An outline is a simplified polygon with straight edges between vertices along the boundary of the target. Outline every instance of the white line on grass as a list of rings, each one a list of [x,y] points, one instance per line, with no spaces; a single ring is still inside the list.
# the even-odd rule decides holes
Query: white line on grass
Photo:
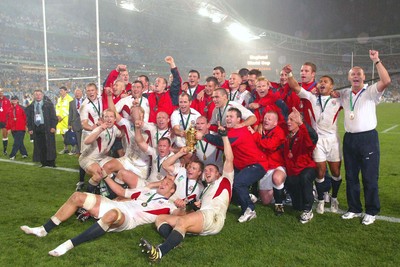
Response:
[[[393,129],[394,129],[400,125],[397,124],[393,126],[387,129],[386,129],[380,133],[386,133]]]
[[[400,218],[392,217],[377,215],[376,214],[376,219],[379,220],[385,221],[389,222],[400,223]],[[343,214],[347,211],[340,210],[339,208],[338,212],[335,213],[339,214]],[[325,211],[328,212],[333,212],[329,209],[331,208],[325,208]]]
[[[16,164],[32,166],[37,166],[37,164],[30,162],[24,162],[12,160],[2,159],[0,159],[1,162],[6,162]],[[59,167],[54,167],[56,168],[50,167],[44,167],[47,168],[51,168],[51,169],[64,171],[71,172],[79,172],[79,170],[69,168]]]

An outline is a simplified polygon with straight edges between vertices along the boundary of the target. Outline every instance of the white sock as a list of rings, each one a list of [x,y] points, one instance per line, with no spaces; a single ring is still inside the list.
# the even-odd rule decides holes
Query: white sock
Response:
[[[22,226],[19,228],[27,234],[29,234],[36,235],[38,237],[43,237],[47,235],[47,233],[43,226],[31,228],[25,225],[23,226]]]
[[[62,256],[63,255],[74,247],[71,241],[72,240],[67,240],[67,241],[63,243],[53,250],[51,251],[49,251],[49,255],[56,257]]]

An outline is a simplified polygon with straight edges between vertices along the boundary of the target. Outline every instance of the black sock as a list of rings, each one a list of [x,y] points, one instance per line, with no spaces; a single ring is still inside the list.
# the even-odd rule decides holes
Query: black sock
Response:
[[[74,246],[75,247],[80,244],[90,240],[92,240],[105,234],[106,232],[99,224],[97,221],[95,224],[94,224],[89,228],[85,231],[79,235],[71,239],[71,241]]]
[[[80,167],[79,170],[79,180],[80,182],[84,182],[84,178],[86,173],[84,169]]]
[[[334,180],[333,178],[331,182],[332,184],[332,196],[333,198],[337,198],[337,196],[340,186],[342,182],[341,178],[339,181]]]
[[[275,200],[275,204],[282,204],[284,196],[284,189],[279,189],[273,188],[273,195]]]
[[[51,230],[57,226],[57,224],[56,224],[51,220],[53,219],[49,219],[43,226],[47,233],[49,233]]]
[[[181,233],[175,230],[172,230],[170,234],[167,238],[165,242],[159,246],[159,248],[163,256],[182,242],[184,237],[183,236]]]
[[[167,239],[170,234],[171,233],[173,229],[172,226],[171,227],[168,223],[164,223],[160,225],[157,230],[158,230],[159,234],[165,239]]]
[[[324,192],[326,191],[325,188],[325,181],[320,183],[319,183],[315,181],[316,191],[317,189],[318,200],[323,200],[324,198]]]
[[[6,152],[7,151],[8,141],[9,140],[3,140],[3,149],[4,147],[3,151]]]

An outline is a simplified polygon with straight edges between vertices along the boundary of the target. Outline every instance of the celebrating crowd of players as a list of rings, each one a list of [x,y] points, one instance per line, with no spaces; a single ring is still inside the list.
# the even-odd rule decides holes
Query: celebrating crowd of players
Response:
[[[285,193],[291,196],[293,209],[300,211],[300,223],[308,223],[313,217],[314,187],[317,200],[316,212],[323,215],[325,208],[324,195],[331,190],[330,211],[337,212],[339,208],[337,197],[342,180],[340,170],[342,156],[337,125],[338,113],[344,108],[345,134],[343,147],[345,163],[348,210],[341,218],[348,219],[362,216],[359,175],[361,169],[365,198],[365,213],[361,224],[368,225],[373,223],[380,208],[378,193],[379,147],[376,125],[375,106],[391,81],[377,51],[371,50],[368,55],[375,64],[380,80],[371,86],[364,85],[365,76],[361,67],[352,67],[348,77],[351,88],[335,93],[333,79],[329,76],[316,77],[316,65],[305,61],[300,70],[301,83],[294,79],[291,65],[283,66],[279,83],[271,82],[257,70],[242,69],[226,78],[225,69],[219,66],[214,68],[213,75],[207,78],[205,85],[200,85],[200,73],[195,70],[189,71],[187,83],[183,81],[172,57],[165,58],[171,69],[171,78],[157,77],[152,87],[144,74],[131,83],[126,66],[120,65],[110,73],[100,95],[96,85],[90,82],[86,87],[86,98],[82,103],[74,100],[69,103],[78,110],[82,126],[80,154],[81,178],[77,189],[83,189],[85,172],[90,176],[85,193],[75,192],[48,222],[39,227],[21,226],[23,232],[41,237],[79,210],[81,218],[90,215],[100,219],[85,232],[65,242],[48,254],[59,257],[81,243],[95,238],[109,231],[128,230],[142,224],[155,222],[159,233],[165,238],[165,242],[156,247],[143,238],[139,241],[151,261],[157,261],[181,242],[187,232],[203,235],[216,234],[222,229],[230,201],[241,207],[241,214],[237,221],[242,223],[256,218],[255,204],[249,191],[249,187],[258,188],[258,195],[264,206],[273,203],[276,215],[284,214]],[[197,140],[194,151],[190,151],[187,144],[193,137]],[[197,129],[192,137],[187,135],[191,128]]]

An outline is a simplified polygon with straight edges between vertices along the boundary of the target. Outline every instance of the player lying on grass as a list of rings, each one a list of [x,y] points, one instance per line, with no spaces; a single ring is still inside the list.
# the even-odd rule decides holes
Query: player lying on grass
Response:
[[[78,208],[84,208],[94,217],[100,219],[88,229],[79,235],[73,238],[68,240],[49,252],[50,256],[61,256],[73,248],[82,243],[94,239],[103,235],[107,232],[118,232],[135,228],[137,226],[155,222],[157,216],[161,214],[169,214],[179,209],[167,199],[174,193],[176,187],[173,180],[167,178],[163,180],[157,189],[150,189],[146,188],[138,189],[123,189],[108,176],[105,179],[108,184],[117,194],[126,198],[125,201],[114,201],[102,196],[89,193],[74,192],[71,196],[49,220],[48,222],[41,226],[32,228],[27,226],[21,226],[21,230],[28,234],[44,237],[54,228],[75,214]]]

